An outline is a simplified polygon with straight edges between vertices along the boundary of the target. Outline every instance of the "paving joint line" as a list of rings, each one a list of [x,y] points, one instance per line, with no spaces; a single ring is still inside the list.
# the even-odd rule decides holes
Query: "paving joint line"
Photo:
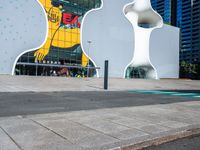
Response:
[[[4,130],[0,125],[0,128],[10,139],[20,150],[24,150],[23,149],[10,135],[5,131],[7,130]]]
[[[63,136],[51,129],[47,127],[36,121],[32,119],[28,119],[30,120],[37,124],[38,125],[42,127],[55,134],[65,140],[74,145],[75,144],[77,144],[70,141],[70,140]],[[81,147],[81,149],[83,149],[85,148],[80,145],[77,145]]]
[[[85,125],[78,122],[76,122],[70,119],[66,119],[72,122],[80,125],[89,129],[97,132],[104,135],[111,137],[120,141],[122,140],[120,139],[109,134],[110,133],[105,133],[101,131],[94,129]],[[129,129],[131,129],[130,126]]]
[[[122,140],[120,139],[108,134],[98,130],[94,129],[82,124],[69,119],[66,119],[72,122],[80,125],[94,131],[99,133],[113,138],[119,141],[116,142],[120,142]],[[62,138],[63,138],[68,141],[72,144],[76,144],[78,143],[74,143],[69,140],[65,137],[57,133],[51,129],[47,127],[32,119],[29,119],[32,121],[43,127],[57,135],[61,137]],[[84,149],[86,148],[84,146],[83,148],[80,144],[79,146]]]
[[[129,128],[130,129],[135,129],[144,133],[148,135],[145,136],[150,135],[151,135],[151,133],[144,131],[141,129],[136,127],[130,128],[131,127],[123,124],[122,124],[114,122],[110,120],[110,122],[115,123],[113,124],[124,126]],[[108,121],[109,119],[108,120],[104,119],[104,120]]]
[[[153,123],[153,121],[146,122],[145,120],[140,120],[142,119],[134,118],[138,121],[142,121],[147,123],[151,123],[147,125],[158,125],[162,127],[164,127],[169,129],[171,129],[167,131],[170,131],[176,128],[169,127],[165,125],[161,125],[160,123]],[[144,131],[141,129],[137,127],[130,128],[129,126],[119,123],[113,122],[112,120],[108,119],[102,119],[108,121],[109,121],[116,124],[121,125],[122,125],[131,129],[135,129],[143,132],[149,135],[153,134],[152,133],[145,131]],[[180,128],[182,128],[191,126],[190,125],[190,124],[183,122],[177,121],[180,123],[184,123],[189,125],[182,127]],[[165,131],[164,131],[162,132],[167,132]],[[125,118],[127,118],[126,116]],[[171,121],[170,119],[169,121]]]

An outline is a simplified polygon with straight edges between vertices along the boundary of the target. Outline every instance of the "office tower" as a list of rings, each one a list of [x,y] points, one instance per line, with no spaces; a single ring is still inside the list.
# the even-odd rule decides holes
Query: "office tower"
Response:
[[[151,0],[152,6],[163,18],[163,19],[166,24],[170,24],[175,26],[176,24],[176,9],[177,1],[175,0]]]
[[[180,45],[180,61],[186,61],[190,63],[199,63],[200,61],[200,1],[198,0],[151,0],[153,8],[162,16],[165,22],[165,23],[173,25],[179,27],[181,30],[180,34],[181,38]]]

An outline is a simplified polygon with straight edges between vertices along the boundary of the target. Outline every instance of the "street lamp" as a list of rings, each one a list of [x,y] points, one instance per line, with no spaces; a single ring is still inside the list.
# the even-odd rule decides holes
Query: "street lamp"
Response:
[[[89,77],[89,71],[90,63],[89,56],[89,52],[92,41],[90,40],[87,41],[88,45],[88,60],[87,73],[87,77]]]

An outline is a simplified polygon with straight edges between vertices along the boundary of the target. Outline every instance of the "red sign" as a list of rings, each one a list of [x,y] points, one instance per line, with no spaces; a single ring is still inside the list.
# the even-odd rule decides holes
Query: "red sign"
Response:
[[[79,17],[69,13],[63,13],[63,24],[68,25],[73,25],[74,24],[78,26],[79,28],[80,26],[80,22],[79,24],[78,19]]]

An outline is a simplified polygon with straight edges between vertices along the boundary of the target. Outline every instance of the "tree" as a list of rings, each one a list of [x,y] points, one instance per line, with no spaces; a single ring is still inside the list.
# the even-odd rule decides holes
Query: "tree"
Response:
[[[189,62],[182,61],[180,65],[180,77],[183,78],[189,78],[194,79],[197,74],[197,64],[187,63]]]

